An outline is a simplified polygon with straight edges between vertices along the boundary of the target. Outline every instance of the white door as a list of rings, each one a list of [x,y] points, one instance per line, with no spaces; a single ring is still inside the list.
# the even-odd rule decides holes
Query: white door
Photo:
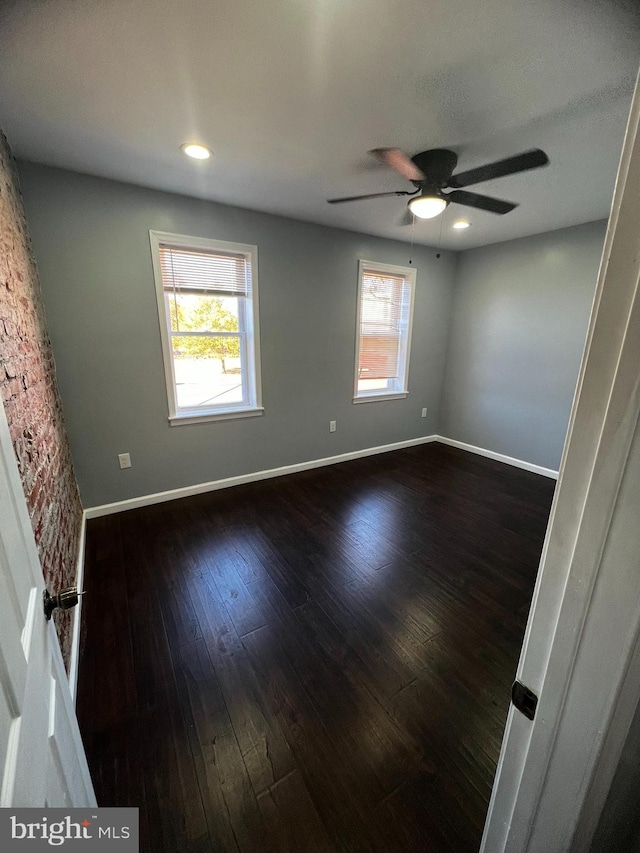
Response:
[[[620,165],[589,330],[534,597],[516,677],[540,697],[533,723],[511,707],[481,848],[484,853],[583,853],[589,848],[640,694],[640,366],[640,86],[636,86]]]
[[[77,807],[96,805],[95,798],[53,623],[46,621],[43,608],[44,582],[3,407],[0,401],[0,681],[2,696],[0,700],[0,765],[2,772],[0,807],[19,806]]]

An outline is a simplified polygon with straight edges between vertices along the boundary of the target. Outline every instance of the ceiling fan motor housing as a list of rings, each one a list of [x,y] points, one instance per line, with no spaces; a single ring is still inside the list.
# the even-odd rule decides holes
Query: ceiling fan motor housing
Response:
[[[425,174],[425,181],[413,181],[416,186],[438,189],[446,186],[458,162],[458,158],[455,152],[445,149],[433,149],[416,154],[410,160]]]

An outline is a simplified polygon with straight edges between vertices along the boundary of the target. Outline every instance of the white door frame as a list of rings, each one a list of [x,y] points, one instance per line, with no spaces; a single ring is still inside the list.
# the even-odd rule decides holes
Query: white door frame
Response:
[[[588,849],[640,696],[640,570],[640,427],[640,83],[633,99],[605,242],[592,314],[556,490],[518,670],[516,677],[540,696],[535,720],[531,722],[511,706],[481,848],[481,853],[564,853]]]

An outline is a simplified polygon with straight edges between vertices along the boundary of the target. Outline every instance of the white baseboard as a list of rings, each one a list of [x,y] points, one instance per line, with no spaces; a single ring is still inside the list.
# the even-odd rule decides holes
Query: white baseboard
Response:
[[[317,459],[304,462],[203,483],[138,497],[108,504],[87,508],[85,512],[85,520],[181,498],[239,485],[282,476],[316,468],[340,463],[404,448],[425,444],[438,440],[437,436],[432,435],[359,450],[334,456]]]
[[[413,446],[434,442],[439,442],[554,479],[558,477],[557,471],[439,435],[430,435],[375,447],[367,448],[342,454],[260,471],[141,496],[117,502],[86,508],[83,525],[86,520],[207,492],[286,475]],[[84,525],[83,527],[83,549],[84,547]]]
[[[74,610],[74,616],[72,641],[69,665],[69,686],[74,707],[76,702],[79,662],[81,616],[83,596],[80,596],[78,603]],[[83,511],[78,549],[76,568],[76,586],[80,592],[83,588],[83,584],[87,513]]]
[[[558,471],[540,466],[512,457],[442,436],[436,435],[433,439],[438,442],[462,449],[469,452],[511,465],[512,466],[542,475],[557,480],[558,476]]]

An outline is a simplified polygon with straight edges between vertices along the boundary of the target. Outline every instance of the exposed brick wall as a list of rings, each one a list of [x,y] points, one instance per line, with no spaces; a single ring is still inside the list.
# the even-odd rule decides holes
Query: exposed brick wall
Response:
[[[54,363],[47,331],[37,272],[33,258],[15,166],[6,138],[0,130],[0,390],[14,446],[46,584],[51,591],[74,584],[82,511],[70,455],[56,380]],[[72,613],[56,614],[56,625],[65,662],[68,666],[72,631]]]

